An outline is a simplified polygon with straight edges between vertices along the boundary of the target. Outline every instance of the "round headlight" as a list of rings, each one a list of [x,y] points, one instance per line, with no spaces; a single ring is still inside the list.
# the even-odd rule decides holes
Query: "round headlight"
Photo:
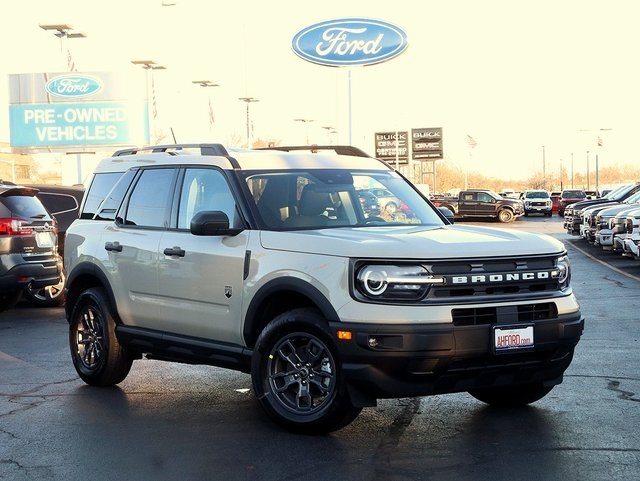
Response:
[[[426,268],[420,265],[364,265],[356,273],[355,285],[358,291],[367,298],[377,300],[404,300],[413,301],[421,299],[427,292],[431,284],[441,284],[445,282],[444,278],[430,274]]]

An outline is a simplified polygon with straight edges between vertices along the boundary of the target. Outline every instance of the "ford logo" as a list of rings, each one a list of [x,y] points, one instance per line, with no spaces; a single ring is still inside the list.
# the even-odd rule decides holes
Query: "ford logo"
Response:
[[[327,21],[309,26],[296,34],[292,41],[292,48],[296,54],[307,61],[322,65],[333,66],[368,65],[382,62],[390,59],[402,53],[408,47],[406,35],[399,27],[379,20],[367,19],[348,18]]]
[[[77,74],[70,74],[57,77],[48,81],[45,87],[50,94],[61,97],[74,98],[86,97],[96,94],[102,90],[102,82],[98,79],[87,75]]]

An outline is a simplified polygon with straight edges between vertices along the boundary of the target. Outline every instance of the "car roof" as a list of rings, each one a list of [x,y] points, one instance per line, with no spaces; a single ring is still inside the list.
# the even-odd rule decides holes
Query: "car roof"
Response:
[[[126,149],[118,151],[111,157],[101,160],[95,170],[94,173],[122,172],[132,167],[147,165],[174,165],[178,164],[215,166],[228,170],[266,170],[283,169],[287,170],[302,169],[338,169],[391,170],[390,166],[381,160],[368,156],[358,149],[349,150],[348,146],[306,146],[278,147],[271,149],[227,149],[219,144],[176,144],[172,145]]]

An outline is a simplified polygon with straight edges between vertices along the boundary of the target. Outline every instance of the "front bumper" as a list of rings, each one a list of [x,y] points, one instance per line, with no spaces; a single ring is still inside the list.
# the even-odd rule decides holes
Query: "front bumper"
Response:
[[[342,362],[342,368],[354,402],[361,405],[371,405],[371,399],[408,397],[467,391],[473,389],[536,383],[554,385],[562,382],[562,375],[569,365],[584,327],[584,318],[577,312],[552,319],[533,322],[535,346],[526,352],[495,354],[492,348],[494,324],[455,326],[451,324],[382,326],[378,324],[331,323],[331,330],[349,330],[354,334],[350,341],[338,341],[337,346]]]

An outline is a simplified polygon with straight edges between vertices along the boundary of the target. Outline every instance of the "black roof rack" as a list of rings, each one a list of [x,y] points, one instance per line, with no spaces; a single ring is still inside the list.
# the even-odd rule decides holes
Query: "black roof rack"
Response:
[[[140,152],[147,151],[154,153],[163,152],[170,154],[175,155],[175,151],[187,149],[200,149],[200,155],[223,156],[229,156],[228,152],[222,144],[216,143],[201,143],[199,144],[172,144],[151,146],[141,147],[137,147],[119,150],[113,153],[113,157],[128,155],[134,155]]]
[[[281,146],[257,148],[256,150],[276,150],[289,152],[290,151],[308,150],[314,153],[323,150],[329,150],[341,155],[364,157],[370,158],[372,157],[362,150],[356,147],[348,145],[310,145],[306,146]]]

